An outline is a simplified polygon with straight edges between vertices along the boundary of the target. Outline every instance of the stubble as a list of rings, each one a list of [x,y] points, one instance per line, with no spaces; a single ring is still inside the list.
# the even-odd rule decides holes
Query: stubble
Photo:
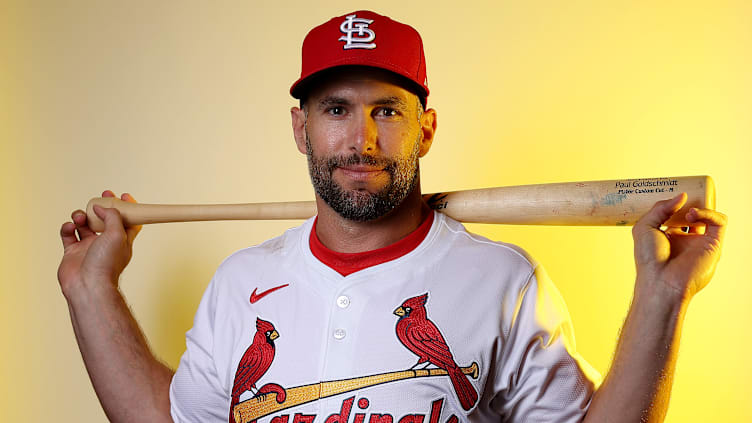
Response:
[[[402,203],[417,185],[418,178],[419,138],[415,142],[412,150],[407,156],[394,158],[376,157],[368,155],[353,154],[348,156],[317,157],[312,148],[309,136],[306,131],[306,144],[310,178],[316,193],[336,212],[345,219],[362,222],[373,220],[385,215]],[[381,167],[389,177],[389,182],[378,192],[372,193],[364,189],[347,190],[333,180],[333,172],[337,167],[350,166],[360,164]]]

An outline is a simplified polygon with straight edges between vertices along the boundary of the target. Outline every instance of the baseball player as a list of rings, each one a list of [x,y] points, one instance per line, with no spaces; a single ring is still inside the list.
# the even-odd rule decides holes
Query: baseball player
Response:
[[[634,297],[611,369],[604,380],[575,352],[572,327],[564,302],[542,267],[518,247],[468,233],[460,223],[430,210],[421,198],[418,161],[429,152],[436,130],[436,111],[426,107],[429,93],[421,38],[414,28],[369,11],[358,11],[334,18],[310,31],[303,43],[301,76],[290,89],[301,105],[291,109],[293,133],[299,151],[307,156],[319,215],[265,243],[236,252],[221,264],[203,297],[186,340],[187,348],[175,373],[151,355],[141,331],[117,288],[118,277],[130,259],[132,243],[140,228],[125,228],[116,209],[94,209],[106,224],[100,236],[88,229],[84,213],[77,210],[60,231],[65,250],[58,276],[71,313],[74,330],[93,385],[109,419],[119,421],[322,423],[388,423],[661,421],[666,410],[682,321],[690,299],[709,282],[720,254],[726,216],[713,211],[692,209],[685,218],[702,226],[687,233],[678,228],[659,228],[686,200],[685,194],[656,204],[633,228],[637,277]],[[135,202],[128,193],[121,198]]]

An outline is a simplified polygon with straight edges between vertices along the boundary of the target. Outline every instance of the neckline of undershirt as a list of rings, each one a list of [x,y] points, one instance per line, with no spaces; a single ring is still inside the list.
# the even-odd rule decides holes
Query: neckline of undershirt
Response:
[[[374,250],[356,253],[345,253],[334,251],[323,245],[316,233],[317,218],[314,220],[309,239],[309,246],[312,253],[318,260],[343,276],[346,276],[369,267],[388,262],[403,256],[418,247],[430,231],[435,216],[432,210],[424,220],[419,227],[405,237],[387,246]]]

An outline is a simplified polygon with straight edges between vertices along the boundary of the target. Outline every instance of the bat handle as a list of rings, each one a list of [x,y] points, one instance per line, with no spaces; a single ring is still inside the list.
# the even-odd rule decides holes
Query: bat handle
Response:
[[[134,226],[139,223],[134,222],[133,219],[138,213],[138,209],[135,203],[130,203],[119,199],[115,197],[95,197],[88,202],[86,209],[87,221],[89,228],[96,232],[103,232],[105,225],[103,220],[97,216],[94,210],[94,206],[97,205],[104,208],[116,208],[120,213],[125,227]]]
[[[134,203],[123,201],[113,197],[92,198],[87,205],[87,218],[91,229],[101,233],[104,229],[104,222],[95,214],[93,209],[95,205],[107,208],[115,208],[121,213],[125,227],[155,223],[228,220],[273,220],[306,219],[316,214],[316,206],[314,201],[306,201],[275,203],[221,204],[188,205],[190,204],[173,205]]]

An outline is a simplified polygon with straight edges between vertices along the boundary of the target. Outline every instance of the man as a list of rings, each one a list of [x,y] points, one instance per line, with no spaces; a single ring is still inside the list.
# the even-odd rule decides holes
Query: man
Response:
[[[311,31],[304,42],[302,74],[290,90],[302,105],[291,109],[294,136],[299,151],[307,156],[318,209],[317,217],[261,245],[236,252],[220,266],[199,307],[193,327],[187,335],[187,349],[175,374],[154,357],[117,287],[118,277],[130,259],[132,243],[140,228],[124,228],[117,210],[97,208],[95,212],[105,220],[105,231],[98,236],[87,227],[85,215],[77,210],[60,231],[65,250],[58,274],[84,361],[105,412],[113,421],[252,421],[282,423],[359,423],[491,421],[528,422],[614,422],[661,421],[666,410],[684,314],[691,298],[709,282],[720,254],[726,217],[714,211],[692,209],[685,218],[697,227],[686,233],[679,228],[659,229],[686,201],[685,195],[657,203],[633,228],[637,274],[633,300],[610,371],[602,382],[573,349],[571,327],[564,303],[541,267],[518,248],[467,233],[459,223],[431,211],[421,199],[418,160],[429,151],[436,129],[436,110],[426,108],[428,93],[422,43],[415,29],[372,12],[360,11],[332,19]]]

